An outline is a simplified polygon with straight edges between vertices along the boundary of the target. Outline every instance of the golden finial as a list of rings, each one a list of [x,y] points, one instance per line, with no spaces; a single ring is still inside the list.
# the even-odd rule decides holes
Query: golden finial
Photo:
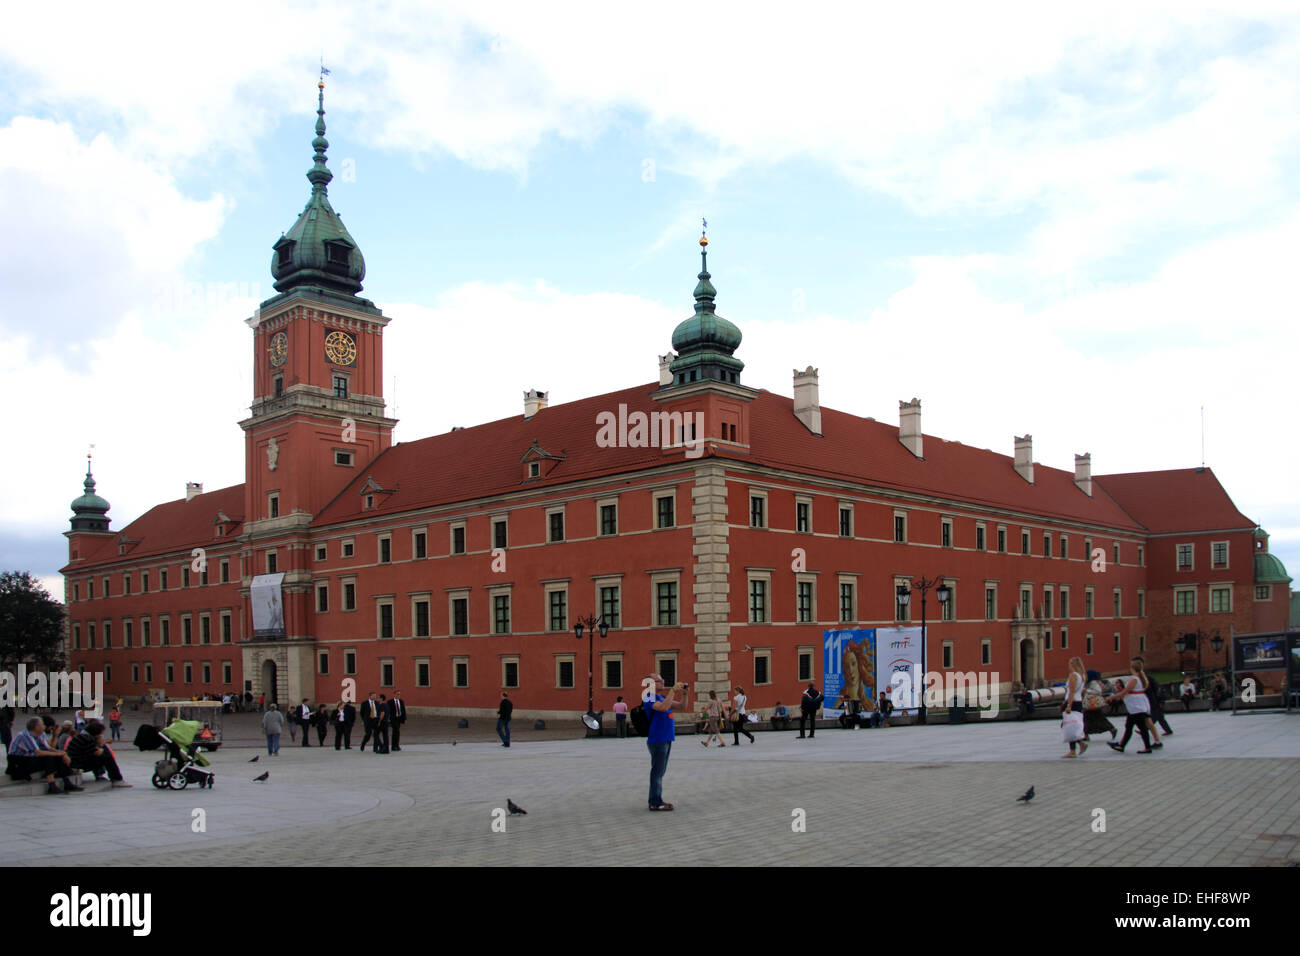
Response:
[[[702,235],[698,243],[703,247],[707,247],[708,243],[706,234],[707,230],[707,219],[702,219]]]

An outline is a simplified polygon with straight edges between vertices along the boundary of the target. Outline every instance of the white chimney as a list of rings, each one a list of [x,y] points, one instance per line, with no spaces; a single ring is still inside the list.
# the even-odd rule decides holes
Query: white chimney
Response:
[[[1034,484],[1032,453],[1032,435],[1027,435],[1023,437],[1015,437],[1015,471],[1030,484]]]
[[[671,352],[667,354],[658,356],[659,366],[659,383],[661,387],[671,385],[673,380],[673,374],[670,369],[670,365],[676,358],[676,354]]]
[[[911,402],[899,401],[900,425],[899,440],[916,458],[923,459],[923,439],[921,425],[921,403],[919,399],[914,397]]]
[[[1075,484],[1087,495],[1092,497],[1090,452],[1082,455],[1075,455]]]
[[[539,391],[534,388],[524,393],[524,415],[525,419],[529,419],[536,415],[541,409],[548,407],[548,393]]]
[[[186,500],[187,502],[199,495],[203,494],[203,487],[202,483],[186,482]]]
[[[794,396],[794,414],[813,434],[821,436],[822,432],[821,414],[819,400],[818,370],[809,365],[804,371],[793,370]]]

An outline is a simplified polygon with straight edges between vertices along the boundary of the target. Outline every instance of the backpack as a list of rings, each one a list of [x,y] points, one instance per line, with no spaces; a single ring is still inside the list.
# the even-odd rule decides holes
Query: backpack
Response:
[[[650,719],[644,707],[644,704],[639,704],[630,710],[629,715],[630,722],[636,734],[644,737],[648,737],[650,726]]]

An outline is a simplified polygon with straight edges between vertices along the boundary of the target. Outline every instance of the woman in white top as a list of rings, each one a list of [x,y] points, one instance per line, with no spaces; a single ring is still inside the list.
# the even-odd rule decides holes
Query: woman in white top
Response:
[[[739,735],[743,733],[749,739],[751,743],[755,742],[755,738],[745,727],[747,720],[746,704],[747,700],[742,687],[738,686],[735,689],[735,695],[732,700],[733,706],[733,745],[739,745]]]
[[[1080,658],[1076,656],[1070,659],[1065,699],[1062,704],[1061,710],[1062,714],[1077,712],[1083,720],[1083,692],[1086,681],[1086,671]],[[1069,752],[1060,756],[1071,759],[1076,756],[1075,749],[1078,744],[1078,756],[1082,756],[1086,751],[1088,744],[1086,733],[1082,740],[1069,742]]]
[[[1146,690],[1150,682],[1144,671],[1144,663],[1139,659],[1133,659],[1131,663],[1132,675],[1124,680],[1122,688],[1110,700],[1124,700],[1127,712],[1125,732],[1120,743],[1108,742],[1109,747],[1119,752],[1123,752],[1136,726],[1145,747],[1137,753],[1146,754],[1152,753],[1151,744],[1146,724],[1150,706],[1146,694]]]

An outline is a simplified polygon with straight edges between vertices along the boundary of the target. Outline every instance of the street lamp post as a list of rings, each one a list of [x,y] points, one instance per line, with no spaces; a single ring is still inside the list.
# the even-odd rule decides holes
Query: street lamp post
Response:
[[[609,628],[608,624],[603,620],[603,615],[599,618],[590,615],[584,618],[576,617],[574,628],[576,639],[581,640],[584,629],[587,631],[589,642],[588,690],[588,708],[586,716],[595,721],[597,717],[594,711],[594,693],[593,682],[594,660],[594,636],[598,630],[602,640],[606,638]]]
[[[918,580],[897,586],[896,593],[898,604],[905,609],[910,604],[911,590],[920,590],[922,614],[921,621],[922,631],[920,689],[921,698],[918,710],[918,724],[927,723],[927,708],[925,700],[925,686],[927,670],[927,598],[929,590],[937,585],[936,596],[942,606],[946,605],[951,595],[951,590],[944,582],[944,577],[928,579],[924,577]]]

